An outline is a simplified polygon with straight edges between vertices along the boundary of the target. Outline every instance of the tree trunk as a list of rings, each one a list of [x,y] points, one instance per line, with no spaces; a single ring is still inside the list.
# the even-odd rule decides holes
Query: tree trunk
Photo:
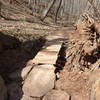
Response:
[[[48,5],[48,7],[44,10],[41,18],[42,18],[43,21],[47,15],[54,4],[56,0],[52,0]]]
[[[96,7],[93,2],[93,0],[88,0],[89,4],[90,3],[94,10],[94,12],[97,18],[100,18],[100,13]]]
[[[55,24],[57,21],[58,14],[62,3],[62,0],[60,0],[56,13],[55,18]]]
[[[28,4],[30,7],[31,3],[31,0],[28,0]]]

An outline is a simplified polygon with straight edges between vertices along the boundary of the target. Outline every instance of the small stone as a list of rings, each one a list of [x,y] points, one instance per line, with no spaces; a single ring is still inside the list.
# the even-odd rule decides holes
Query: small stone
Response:
[[[53,90],[49,92],[43,97],[43,100],[70,100],[70,98],[69,94],[64,91],[60,90]]]

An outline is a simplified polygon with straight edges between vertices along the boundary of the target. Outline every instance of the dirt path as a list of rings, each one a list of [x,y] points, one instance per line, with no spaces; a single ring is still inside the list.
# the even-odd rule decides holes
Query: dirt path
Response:
[[[58,57],[58,54],[61,48],[62,43],[66,40],[67,40],[67,38],[63,32],[64,31],[55,31],[57,32],[52,33],[54,34],[48,35],[46,39],[47,39],[47,41],[43,47],[43,48],[36,56],[34,60],[33,58],[33,62],[36,64],[56,64],[56,61]]]

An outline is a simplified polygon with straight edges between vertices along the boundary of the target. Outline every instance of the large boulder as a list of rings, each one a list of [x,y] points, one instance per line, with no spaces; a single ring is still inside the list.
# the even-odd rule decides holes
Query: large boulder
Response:
[[[43,100],[70,100],[70,98],[69,94],[64,91],[60,90],[53,90],[49,92],[43,97]]]
[[[6,87],[4,83],[4,81],[0,75],[0,100],[6,100],[7,98],[7,91]]]
[[[26,66],[26,67],[22,69],[22,68],[15,71],[10,74],[9,77],[11,80],[25,80],[25,78],[26,78],[28,74],[31,70],[33,67],[32,65],[30,65]]]
[[[55,67],[52,65],[37,65],[39,66],[35,66],[32,70],[27,77],[27,78],[24,83],[23,87],[23,91],[26,96],[39,97],[41,97],[51,90],[53,87],[54,89],[55,75],[54,70],[55,72]]]

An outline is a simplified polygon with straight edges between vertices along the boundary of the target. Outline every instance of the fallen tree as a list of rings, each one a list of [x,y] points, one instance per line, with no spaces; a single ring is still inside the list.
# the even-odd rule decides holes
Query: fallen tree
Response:
[[[76,97],[76,93],[78,97],[77,97],[77,99],[75,98],[75,100],[77,100],[77,99],[81,100],[82,99],[82,100],[90,100],[90,94],[93,98],[91,98],[91,100],[93,100],[93,98],[95,97],[95,98],[98,98],[95,95],[94,97],[92,96],[91,92],[93,93],[95,93],[95,91],[92,92],[91,90],[92,86],[94,83],[93,82],[95,82],[98,79],[100,78],[100,22],[99,21],[98,22],[94,20],[94,21],[89,20],[89,19],[92,19],[88,17],[86,17],[87,20],[84,21],[78,24],[77,24],[76,29],[72,33],[69,33],[69,37],[68,40],[65,43],[67,48],[66,48],[66,50],[64,54],[66,54],[66,60],[63,59],[62,62],[60,61],[58,62],[58,66],[57,67],[58,67],[58,69],[60,70],[59,72],[61,73],[58,74],[59,76],[58,77],[59,78],[58,81],[56,82],[56,88],[60,88],[67,91],[66,92],[68,92],[71,95],[71,99],[74,100],[73,98],[75,97],[73,97],[73,94],[75,94]],[[61,65],[63,65],[63,61],[66,61],[64,62],[64,66],[62,66],[62,68],[60,68],[61,66],[59,67],[59,62],[60,62]],[[100,90],[96,92],[99,93]],[[60,58],[59,60],[61,60]]]
[[[94,64],[100,59],[100,22],[94,21],[92,20],[91,22],[91,18],[87,17],[87,20],[82,22],[75,27],[77,27],[75,31],[73,33],[69,34],[69,37],[68,48],[66,52],[67,58],[66,56],[67,61],[66,65],[70,66],[68,67],[70,68],[77,67],[84,71],[86,69],[84,68],[91,69]],[[98,68],[100,65],[99,63]]]

